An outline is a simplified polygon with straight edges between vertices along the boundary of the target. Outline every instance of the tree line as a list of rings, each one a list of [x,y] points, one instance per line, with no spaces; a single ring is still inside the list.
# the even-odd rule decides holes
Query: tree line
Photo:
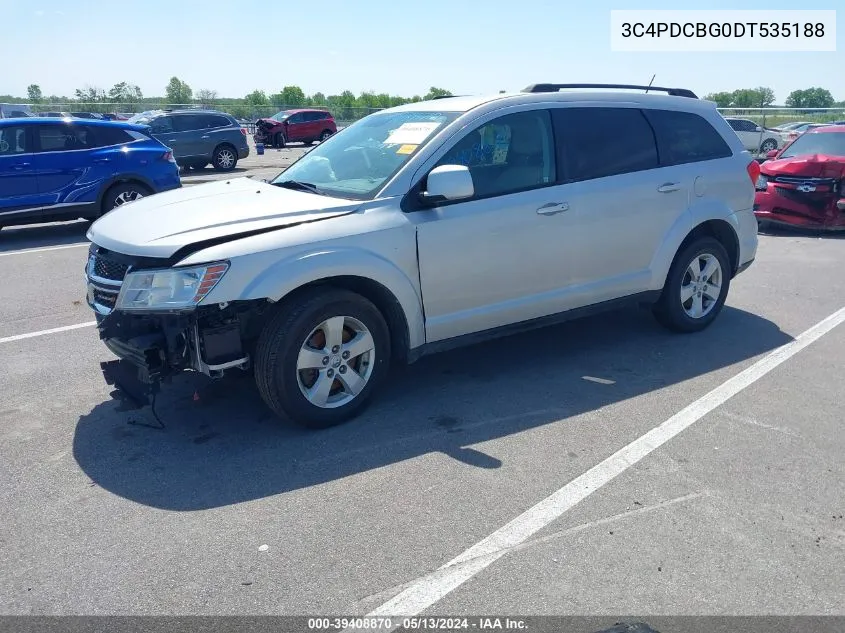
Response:
[[[718,92],[705,95],[705,100],[714,101],[720,108],[761,108],[774,106],[775,96],[773,90],[767,87],[756,87],[758,88],[740,89],[730,92]],[[819,87],[812,87],[805,89],[794,90],[787,96],[784,106],[791,108],[822,108],[845,107],[845,101],[836,102],[830,91]]]
[[[221,98],[215,90],[201,88],[195,92],[188,83],[174,76],[165,87],[163,96],[145,97],[138,86],[127,82],[120,82],[107,91],[90,85],[75,90],[73,97],[50,95],[45,97],[39,84],[28,85],[26,98],[0,95],[1,102],[26,102],[34,104],[58,104],[85,103],[87,109],[95,111],[114,109],[120,104],[128,111],[143,109],[144,104],[198,105],[223,109],[238,117],[248,117],[274,108],[291,107],[324,107],[350,117],[353,111],[386,108],[453,94],[446,89],[431,87],[426,94],[403,97],[383,93],[363,92],[357,95],[348,90],[338,94],[326,95],[321,92],[308,95],[298,86],[285,86],[278,92],[270,93],[257,89],[241,98]],[[775,96],[773,90],[767,86],[706,94],[704,98],[715,102],[721,108],[758,108],[774,106]],[[836,102],[830,90],[818,87],[790,91],[784,105],[793,108],[820,108],[845,107],[845,101]]]
[[[34,104],[86,104],[86,109],[91,111],[114,110],[123,105],[127,111],[142,110],[145,104],[159,104],[212,106],[223,109],[236,116],[250,116],[256,113],[284,107],[322,107],[338,110],[373,110],[452,95],[449,90],[432,86],[426,94],[403,97],[383,93],[363,92],[357,95],[347,90],[339,94],[327,95],[320,92],[308,95],[299,86],[284,86],[280,91],[269,94],[262,90],[257,89],[241,98],[220,97],[216,90],[204,89],[194,91],[188,83],[174,76],[166,85],[163,96],[145,97],[139,86],[126,82],[120,82],[107,91],[101,88],[89,85],[75,90],[73,97],[51,95],[45,96],[39,84],[28,85],[26,99],[7,95],[0,95],[0,102],[24,102]]]

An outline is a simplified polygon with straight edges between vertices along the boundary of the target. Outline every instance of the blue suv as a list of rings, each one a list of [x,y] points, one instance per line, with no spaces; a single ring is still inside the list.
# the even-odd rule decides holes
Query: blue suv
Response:
[[[81,218],[94,220],[114,208],[138,198],[182,186],[179,171],[171,150],[152,136],[148,127],[109,121],[62,119],[34,117],[0,120],[0,226],[75,220]]]

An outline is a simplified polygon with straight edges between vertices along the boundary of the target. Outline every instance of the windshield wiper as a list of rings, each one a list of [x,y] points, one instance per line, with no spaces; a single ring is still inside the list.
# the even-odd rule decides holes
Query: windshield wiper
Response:
[[[314,184],[292,180],[288,180],[280,182],[272,183],[277,186],[296,190],[305,191],[318,195],[322,195],[325,196],[326,194],[318,190]]]

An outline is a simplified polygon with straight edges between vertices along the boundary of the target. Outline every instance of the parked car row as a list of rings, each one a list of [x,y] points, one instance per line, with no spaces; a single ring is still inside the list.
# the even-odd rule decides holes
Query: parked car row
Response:
[[[108,121],[38,117],[0,119],[0,226],[72,220],[82,218],[93,220],[124,204],[152,194],[180,187],[181,183],[178,167],[172,151],[152,135],[148,127]]]

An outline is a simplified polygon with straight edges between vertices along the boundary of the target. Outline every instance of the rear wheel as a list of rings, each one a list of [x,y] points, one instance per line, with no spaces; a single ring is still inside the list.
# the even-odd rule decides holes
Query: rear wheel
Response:
[[[324,142],[326,140],[331,136],[332,136],[332,132],[329,130],[325,130],[321,133],[320,138],[319,137],[320,142]]]
[[[238,158],[235,149],[229,145],[221,145],[215,149],[213,154],[212,163],[215,169],[219,171],[230,171],[234,169],[237,163]]]
[[[117,207],[127,204],[150,194],[149,190],[145,187],[137,183],[120,183],[110,188],[106,193],[103,198],[101,209],[101,215],[106,213]]]
[[[362,296],[345,290],[320,288],[299,296],[296,300],[284,305],[265,326],[256,346],[255,377],[259,392],[266,403],[275,414],[310,428],[326,428],[349,420],[361,411],[386,375],[391,352],[389,330],[382,315],[374,305]]]
[[[722,308],[728,293],[731,278],[730,261],[724,246],[713,237],[705,237],[696,240],[677,255],[669,273],[660,298],[654,308],[655,317],[664,326],[671,330],[685,333],[703,330],[715,320]]]

